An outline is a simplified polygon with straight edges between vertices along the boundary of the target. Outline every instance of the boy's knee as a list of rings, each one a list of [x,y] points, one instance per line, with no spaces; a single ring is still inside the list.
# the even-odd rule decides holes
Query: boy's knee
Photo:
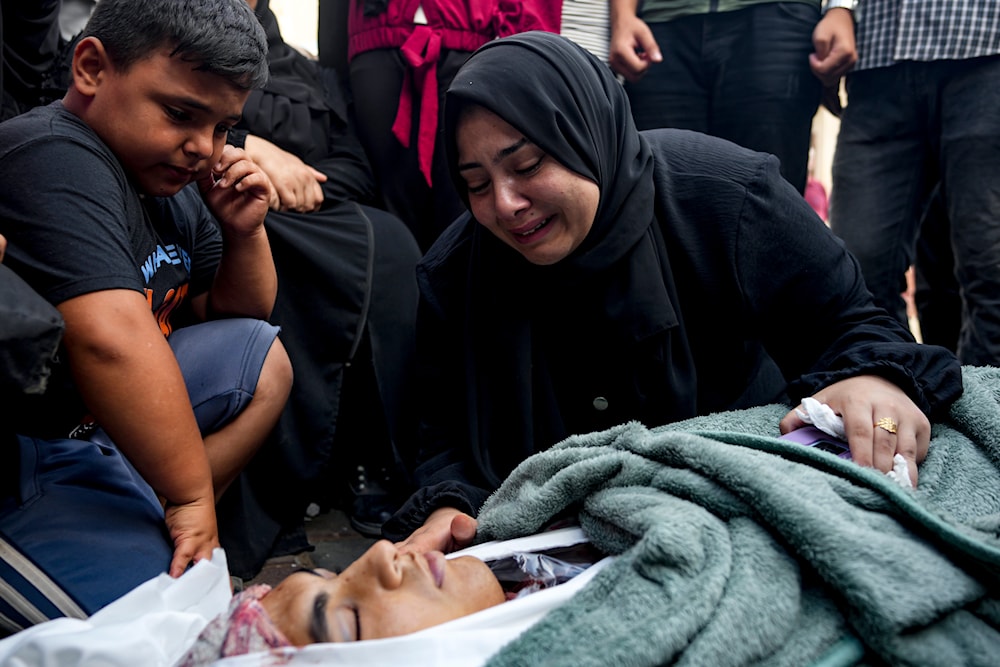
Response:
[[[290,358],[280,338],[275,338],[265,358],[254,395],[255,400],[259,399],[280,401],[281,405],[287,400],[294,377],[294,373]]]

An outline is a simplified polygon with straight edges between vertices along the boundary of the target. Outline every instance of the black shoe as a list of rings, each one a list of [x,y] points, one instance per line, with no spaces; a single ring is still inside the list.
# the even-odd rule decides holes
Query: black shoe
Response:
[[[385,468],[379,469],[377,478],[373,478],[364,465],[358,465],[350,485],[350,489],[353,497],[349,514],[351,526],[358,532],[367,537],[380,538],[382,525],[394,514],[402,503],[391,490],[391,480]]]

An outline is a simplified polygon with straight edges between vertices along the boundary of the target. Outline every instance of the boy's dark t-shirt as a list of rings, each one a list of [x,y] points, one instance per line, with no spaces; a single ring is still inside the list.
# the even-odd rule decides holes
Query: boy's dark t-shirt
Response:
[[[0,124],[0,179],[5,184],[0,192],[0,233],[7,237],[8,247],[4,262],[53,305],[96,290],[131,289],[144,294],[164,334],[194,321],[189,299],[209,288],[221,255],[222,242],[218,227],[193,184],[169,199],[140,195],[113,153],[83,121],[55,102]],[[68,368],[57,358],[46,395],[26,398],[24,405],[11,412],[16,432],[43,438],[65,437],[86,413],[69,377]]]

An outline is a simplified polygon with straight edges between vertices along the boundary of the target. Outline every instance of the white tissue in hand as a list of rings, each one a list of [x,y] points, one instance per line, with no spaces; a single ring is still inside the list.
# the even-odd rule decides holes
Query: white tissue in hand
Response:
[[[896,482],[904,488],[911,489],[913,488],[912,482],[909,475],[908,467],[908,463],[902,455],[897,453],[893,458],[893,469],[886,473],[886,476]]]
[[[796,408],[796,413],[803,421],[812,425],[828,434],[846,441],[846,436],[842,417],[838,416],[827,404],[823,404],[810,397],[802,398],[801,408]],[[903,456],[897,453],[893,459],[893,469],[886,473],[886,476],[904,488],[913,489],[912,482],[909,475],[907,461]]]
[[[842,416],[837,415],[827,404],[822,403],[811,397],[802,398],[801,407],[795,410],[799,418],[826,433],[837,438],[846,439]]]

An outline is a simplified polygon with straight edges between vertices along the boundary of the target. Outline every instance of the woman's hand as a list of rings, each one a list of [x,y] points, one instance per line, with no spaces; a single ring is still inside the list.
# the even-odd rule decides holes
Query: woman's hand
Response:
[[[318,210],[324,202],[324,196],[321,186],[327,179],[326,175],[306,164],[297,156],[260,137],[250,135],[246,138],[245,149],[248,154],[266,173],[274,186],[276,198],[271,204],[271,208],[275,210],[293,211],[306,213]]]
[[[878,376],[864,375],[846,379],[824,388],[812,396],[818,401],[826,404],[843,419],[845,431],[853,460],[860,465],[875,468],[884,473],[892,470],[892,459],[897,452],[906,459],[912,484],[917,485],[917,464],[923,461],[927,453],[930,439],[930,423],[926,416],[899,387]],[[793,410],[780,421],[780,430],[784,434],[806,425]]]
[[[477,520],[455,508],[443,507],[434,511],[419,529],[413,532],[408,538],[397,544],[401,553],[425,553],[431,551],[452,552],[470,545],[476,534]]]

